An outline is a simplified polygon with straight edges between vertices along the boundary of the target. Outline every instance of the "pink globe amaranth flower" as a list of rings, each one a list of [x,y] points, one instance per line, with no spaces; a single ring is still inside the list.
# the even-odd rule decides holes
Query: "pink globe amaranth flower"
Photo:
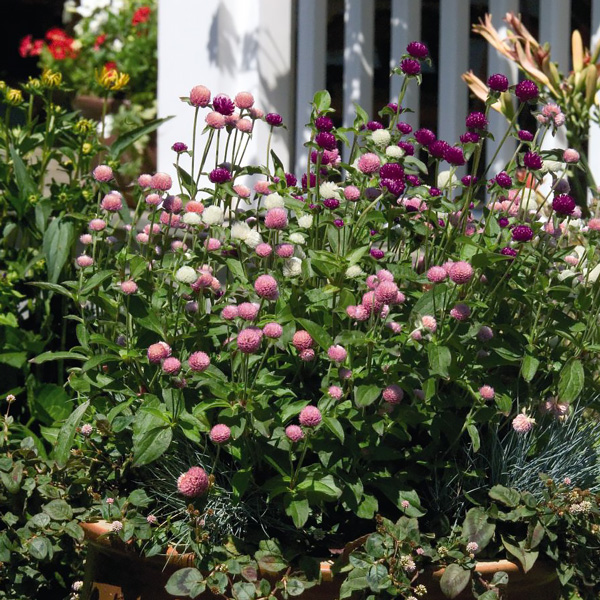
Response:
[[[590,218],[587,224],[589,230],[596,231],[600,231],[600,218]]]
[[[288,223],[288,219],[286,210],[282,208],[277,207],[271,209],[267,211],[264,222],[266,227],[269,229],[281,230],[287,227]]]
[[[93,242],[93,238],[91,234],[83,234],[79,237],[79,241],[84,245],[88,245],[92,243]]]
[[[85,423],[87,424],[82,425],[80,430],[81,434],[85,437],[89,437],[92,433],[93,431],[93,427],[89,423]]]
[[[410,333],[410,337],[415,341],[421,341],[422,339],[422,334],[421,330],[417,328]]]
[[[238,130],[243,133],[251,133],[253,129],[253,122],[250,120],[246,118],[242,118],[237,121],[235,125]]]
[[[190,213],[201,214],[204,210],[204,206],[201,202],[193,200],[189,200],[186,204],[184,209],[186,213]]]
[[[258,296],[264,299],[272,301],[276,300],[279,296],[279,291],[277,281],[270,275],[261,275],[255,280],[254,288]]]
[[[394,280],[394,275],[389,271],[385,269],[381,269],[377,271],[376,275],[380,282],[393,282]]]
[[[205,353],[201,351],[198,351],[191,354],[188,359],[188,365],[190,369],[195,372],[202,372],[206,370],[210,365],[210,360],[209,356]]]
[[[167,212],[175,214],[179,214],[183,208],[183,202],[180,197],[176,196],[169,195],[164,199],[163,204],[163,209]]]
[[[464,261],[458,261],[453,264],[450,268],[448,273],[450,280],[458,285],[462,285],[468,283],[472,278],[474,273],[473,268],[470,264]]]
[[[482,398],[486,400],[493,400],[495,396],[495,392],[494,388],[488,385],[483,385],[483,386],[479,388],[479,393]]]
[[[122,282],[121,281],[120,286],[121,290],[124,294],[129,295],[133,294],[137,292],[138,288],[137,284],[132,280],[126,280]]]
[[[238,307],[234,305],[227,305],[222,309],[221,314],[221,318],[228,321],[234,319],[238,317]]]
[[[209,437],[212,442],[217,444],[221,444],[225,443],[230,440],[231,434],[231,430],[227,425],[223,424],[217,424],[210,429]]]
[[[374,291],[370,291],[362,295],[361,304],[370,314],[377,313],[381,310],[383,306],[383,302],[376,297]]]
[[[534,233],[532,229],[528,226],[524,225],[518,225],[513,228],[511,235],[513,240],[519,242],[525,242],[530,241],[533,237]]]
[[[337,363],[341,363],[345,361],[347,357],[347,353],[346,349],[342,346],[338,344],[339,345],[334,345],[329,348],[327,353],[329,358],[333,361]]]
[[[250,109],[254,103],[254,99],[253,95],[249,92],[242,91],[237,94],[234,99],[235,104],[238,108],[243,109]]]
[[[366,174],[376,173],[381,167],[381,161],[377,154],[371,153],[365,153],[359,158],[358,163],[358,167],[360,171]]]
[[[524,80],[517,84],[515,88],[515,95],[521,102],[525,102],[536,99],[539,94],[539,88],[533,81],[529,80]]]
[[[294,252],[294,246],[291,244],[284,243],[286,244],[281,244],[276,247],[276,254],[281,258],[289,258],[293,256]]]
[[[256,193],[265,195],[270,193],[270,188],[269,190],[270,182],[268,181],[257,181],[254,186],[254,190]]]
[[[85,255],[80,255],[76,260],[77,265],[81,268],[86,268],[91,266],[94,262],[93,258],[91,256]]]
[[[285,434],[288,439],[294,443],[300,441],[304,436],[302,429],[297,425],[289,425],[285,430]]]
[[[152,180],[152,175],[148,174],[142,174],[138,177],[137,181],[139,186],[143,188],[148,188],[151,186]]]
[[[123,205],[122,200],[120,194],[113,192],[104,196],[101,202],[101,209],[105,210],[109,212],[115,212],[120,211]]]
[[[566,163],[570,163],[570,164],[579,162],[580,158],[580,155],[578,151],[574,149],[570,148],[564,150],[563,155],[563,159]]]
[[[180,220],[180,216],[176,214],[170,213],[163,211],[160,215],[159,219],[162,224],[168,227],[174,227],[174,228],[178,227]]]
[[[387,402],[391,404],[399,404],[402,400],[404,396],[403,390],[396,384],[392,384],[384,389],[382,393],[383,399]]]
[[[488,78],[487,83],[488,87],[493,91],[500,92],[504,92],[508,89],[509,83],[508,79],[505,75],[501,74],[493,74]]]
[[[93,219],[89,222],[88,227],[91,231],[99,232],[105,229],[106,227],[106,223],[104,220],[100,219],[96,218],[98,219]]]
[[[342,380],[348,380],[352,378],[353,374],[352,370],[349,369],[344,367],[340,367],[338,371],[339,378]]]
[[[512,426],[515,431],[520,434],[524,434],[529,432],[533,427],[535,420],[524,413],[521,413],[514,418],[512,422]]]
[[[233,113],[233,114],[225,116],[225,122],[226,126],[232,127],[236,126],[240,119],[240,117],[239,113]],[[250,122],[249,120],[250,124],[252,124],[251,120]]]
[[[113,177],[113,171],[111,167],[107,165],[98,165],[93,171],[93,176],[96,181],[102,182],[106,182],[110,181]]]
[[[256,246],[255,251],[258,256],[262,258],[268,257],[272,252],[272,248],[269,244],[265,243],[261,243]]]
[[[141,232],[136,235],[136,239],[138,243],[143,244],[147,244],[149,240],[149,238],[148,234]]]
[[[366,284],[369,289],[371,290],[375,290],[378,286],[379,284],[379,280],[376,275],[369,275],[366,280]]]
[[[247,186],[240,184],[236,184],[238,185],[233,186],[233,188],[238,197],[245,199],[249,198],[251,191]]]
[[[469,306],[463,303],[457,303],[450,311],[450,316],[455,319],[459,321],[463,321],[467,320],[471,313]]]
[[[419,41],[413,41],[408,44],[406,48],[407,53],[413,57],[419,59],[423,59],[427,57],[429,53],[427,46],[423,43]]]
[[[206,493],[209,487],[209,479],[208,475],[204,469],[200,467],[191,467],[188,471],[180,475],[177,481],[177,488],[179,493],[189,498],[196,498]]]
[[[181,369],[181,362],[177,358],[173,357],[169,357],[164,360],[162,364],[162,371],[168,374],[174,375],[178,374]]]
[[[240,351],[246,354],[251,354],[257,352],[260,347],[263,335],[262,331],[257,328],[247,328],[240,331],[237,337],[237,346]]]
[[[333,385],[328,388],[328,395],[332,398],[336,400],[340,400],[343,396],[343,389],[338,386]]]
[[[314,340],[307,331],[303,330],[299,330],[294,333],[292,340],[292,345],[299,351],[311,348],[314,344]]]
[[[443,267],[439,266],[432,266],[427,272],[427,278],[430,282],[435,283],[440,283],[444,281],[447,277],[447,272]]]
[[[245,302],[238,305],[237,310],[238,316],[247,321],[254,321],[257,317],[260,309],[260,305],[256,303]]]
[[[314,350],[311,348],[307,348],[309,349],[304,349],[299,352],[299,357],[302,361],[307,362],[311,362],[316,359],[316,354]]]
[[[215,251],[220,249],[221,247],[221,241],[215,238],[210,238],[206,241],[205,245],[208,251]]]
[[[172,186],[172,178],[166,173],[162,172],[158,172],[152,176],[151,187],[156,190],[163,191],[168,191]]]
[[[145,199],[146,204],[156,207],[157,206],[162,202],[162,198],[157,194],[153,193],[146,196]]]
[[[434,316],[428,315],[426,315],[422,317],[421,321],[423,328],[424,328],[434,333],[437,329],[437,322]]]
[[[212,111],[206,115],[205,120],[207,126],[213,129],[223,129],[225,126],[225,117],[221,114],[215,111]]]
[[[159,363],[163,360],[171,356],[172,351],[170,346],[163,341],[150,345],[147,350],[147,355],[149,362],[155,364]]]
[[[252,119],[262,119],[264,116],[264,111],[261,109],[254,106],[249,109],[249,112]]]
[[[374,293],[376,300],[385,304],[389,304],[394,303],[397,297],[398,289],[397,285],[392,281],[382,281],[376,289]]]
[[[386,323],[386,327],[391,330],[394,334],[398,334],[401,333],[402,329],[402,325],[396,322],[391,321],[393,322],[390,322]]]
[[[562,195],[555,196],[552,202],[552,207],[554,211],[558,214],[563,215],[572,215],[576,207],[575,201],[570,195],[564,194]]]
[[[344,188],[344,195],[345,199],[349,201],[354,202],[360,199],[360,192],[359,188],[355,186],[349,185]]]
[[[192,88],[189,96],[191,104],[196,107],[200,107],[205,108],[210,102],[211,96],[211,92],[206,86],[202,85],[197,85]]]
[[[299,420],[300,424],[305,427],[315,427],[320,424],[322,420],[322,416],[320,410],[316,406],[308,405],[300,411]]]
[[[283,328],[279,323],[271,322],[264,325],[263,330],[265,337],[272,339],[279,339],[283,333]]]

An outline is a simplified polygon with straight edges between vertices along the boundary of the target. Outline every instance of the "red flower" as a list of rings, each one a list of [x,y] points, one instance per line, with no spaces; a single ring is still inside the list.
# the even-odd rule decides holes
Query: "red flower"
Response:
[[[30,51],[30,56],[39,56],[41,53],[44,45],[44,41],[42,40],[35,40],[33,43],[33,47]]]
[[[136,26],[139,24],[145,23],[149,20],[150,16],[151,10],[148,6],[142,6],[135,12],[132,18],[132,26]]]
[[[46,32],[46,38],[49,42],[53,42],[61,44],[72,43],[72,39],[63,29],[59,28],[52,28]]]
[[[109,61],[105,63],[104,67],[106,70],[107,71],[115,71],[117,70],[117,66],[116,62],[112,61]]]
[[[107,38],[107,34],[102,34],[97,36],[94,45],[94,50],[97,52],[100,48],[105,42]]]
[[[49,41],[48,48],[53,57],[57,60],[63,60],[67,58],[77,58],[78,52],[73,46],[75,40],[68,35],[65,31],[59,28],[52,28],[46,32],[46,39]]]
[[[19,53],[22,58],[25,58],[31,55],[31,51],[33,48],[33,44],[32,35],[30,34],[21,39],[19,46]]]

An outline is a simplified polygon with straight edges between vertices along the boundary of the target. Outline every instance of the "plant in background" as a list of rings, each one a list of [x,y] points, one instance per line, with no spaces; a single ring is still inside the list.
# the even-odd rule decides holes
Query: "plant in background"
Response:
[[[517,152],[502,171],[490,174],[480,163],[490,105],[509,84],[503,74],[490,77],[491,93],[484,110],[468,114],[460,141],[446,142],[427,129],[413,130],[403,119],[402,98],[429,53],[423,43],[413,42],[395,72],[405,78],[400,98],[371,119],[360,107],[349,131],[334,128],[328,92],[314,95],[305,173],[290,174],[268,147],[264,166],[245,165],[244,156],[254,126],[280,127],[282,116],[257,110],[252,94],[216,95],[200,84],[184,99],[195,113],[191,139],[173,144],[181,193],[172,196],[173,181],[167,173],[139,176],[136,209],[130,224],[114,217],[120,208],[108,165],[96,168],[97,212],[83,228],[90,242],[77,258],[78,276],[52,288],[75,304],[78,344],[61,357],[81,363],[69,369],[69,384],[78,396],[78,413],[90,435],[78,439],[77,450],[90,467],[86,483],[115,539],[146,552],[191,551],[198,564],[173,576],[167,588],[176,595],[195,597],[207,588],[232,597],[263,597],[275,589],[297,596],[315,578],[310,562],[287,564],[301,556],[321,556],[372,530],[376,514],[384,540],[371,538],[364,549],[374,562],[376,579],[351,574],[353,589],[392,590],[404,595],[425,593],[419,578],[426,563],[464,570],[459,581],[468,585],[477,550],[462,539],[476,524],[455,526],[476,513],[497,516],[498,487],[480,486],[468,495],[458,488],[461,506],[451,520],[432,499],[435,482],[446,485],[471,467],[478,478],[487,468],[473,465],[472,455],[486,451],[488,438],[508,429],[530,440],[528,461],[545,454],[548,441],[542,418],[556,418],[575,437],[573,402],[598,410],[598,219],[583,220],[567,180],[575,155],[540,148],[540,136],[511,122],[506,135],[517,140]],[[507,545],[495,531],[487,530],[486,545],[501,555],[516,556],[528,571],[538,552],[519,530]],[[515,507],[523,501],[530,509],[506,517],[526,526],[545,506],[528,491],[509,492]],[[523,110],[537,109],[538,86],[530,79],[511,89]],[[414,519],[436,549],[418,560],[408,553],[420,539]],[[544,522],[546,542],[566,543],[561,523],[549,519]],[[406,558],[400,573],[397,561],[384,576],[382,559],[400,548]],[[564,586],[580,583],[582,570],[561,575]],[[553,181],[546,196],[534,186],[548,172]],[[362,570],[367,559],[359,555],[351,566]],[[48,352],[35,359],[39,363],[59,358]],[[344,163],[338,145],[351,146]],[[258,177],[251,190],[246,175]],[[490,203],[478,203],[485,190]]]

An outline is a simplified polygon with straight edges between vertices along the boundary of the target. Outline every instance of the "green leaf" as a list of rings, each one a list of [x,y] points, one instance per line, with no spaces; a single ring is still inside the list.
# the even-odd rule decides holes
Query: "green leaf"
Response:
[[[561,371],[558,387],[558,396],[561,402],[565,402],[569,403],[574,401],[579,395],[583,389],[585,378],[582,362],[574,358],[570,358]]]
[[[31,388],[28,398],[31,411],[34,417],[46,425],[51,425],[57,421],[61,421],[67,418],[71,412],[72,408],[69,397],[64,388],[55,384],[45,384],[37,388]]]
[[[285,589],[290,596],[298,596],[302,594],[305,590],[305,585],[302,581],[298,579],[293,578],[287,580],[287,584]]]
[[[151,463],[163,454],[168,448],[172,440],[172,430],[170,426],[166,425],[167,426],[155,427],[146,432],[133,446],[134,455],[133,466],[139,466]]]
[[[68,521],[72,519],[73,513],[71,506],[63,499],[55,499],[44,505],[42,510],[53,520],[58,521]]]
[[[285,511],[287,515],[292,517],[294,524],[297,528],[302,528],[305,524],[310,514],[309,501],[305,498],[303,499],[291,500],[285,508]]]
[[[137,140],[154,131],[163,123],[174,117],[170,116],[169,117],[163,118],[155,119],[141,126],[122,134],[110,147],[110,154],[113,159],[117,159],[122,153],[134,144]]]
[[[181,569],[172,574],[168,581],[165,589],[170,594],[177,596],[186,596],[191,598],[195,598],[204,592],[206,588],[203,576],[198,569],[189,567]]]
[[[38,190],[36,184],[31,176],[27,167],[15,148],[11,145],[9,149],[15,172],[16,183],[20,193],[17,197],[20,201],[19,205],[15,207],[21,217],[24,213],[24,207],[28,204],[29,196],[37,194]]]
[[[372,519],[377,511],[379,507],[377,498],[369,494],[365,494],[361,502],[358,507],[357,512],[357,516],[364,519]]]
[[[358,407],[365,407],[370,405],[375,402],[376,399],[381,396],[382,391],[379,386],[371,385],[366,385],[362,386],[355,386],[354,391],[355,402]]]
[[[515,489],[511,488],[507,488],[500,485],[496,485],[491,488],[489,492],[489,496],[493,499],[498,501],[507,506],[514,508],[519,504],[521,496],[519,492]]]
[[[526,354],[523,358],[521,369],[521,374],[523,378],[526,382],[531,382],[536,373],[540,363],[541,362],[530,354]]]
[[[328,110],[331,105],[331,98],[330,93],[326,90],[320,90],[315,93],[313,99],[313,105],[317,112],[321,113]]]
[[[468,511],[464,522],[462,531],[463,535],[470,542],[474,542],[478,544],[480,550],[489,544],[495,532],[495,523],[490,521],[486,512],[483,508],[475,507]]]
[[[63,286],[59,284],[47,282],[32,282],[28,285],[30,285],[43,289],[49,290],[58,293],[72,299],[73,294]]]
[[[451,363],[451,353],[449,348],[445,346],[428,345],[428,355],[431,373],[439,375],[443,377],[449,377],[448,369]]]
[[[236,600],[253,600],[256,595],[256,589],[253,583],[238,581],[232,586],[232,590],[233,596]]]
[[[323,419],[323,423],[325,427],[331,431],[340,441],[343,445],[345,437],[344,430],[341,424],[337,418],[325,416]]]
[[[310,335],[319,345],[326,352],[333,343],[331,336],[327,332],[325,328],[307,319],[296,319],[297,321]]]
[[[477,428],[474,424],[468,424],[467,427],[467,431],[471,440],[474,452],[478,452],[480,448],[480,437],[479,432]]]
[[[38,560],[43,560],[52,554],[52,546],[50,541],[44,537],[38,536],[31,539],[29,543],[29,551],[32,557]]]
[[[377,593],[387,588],[391,584],[387,569],[383,564],[379,563],[371,566],[367,573],[366,580],[372,592]]]
[[[81,290],[81,295],[84,296],[90,293],[93,289],[97,287],[107,279],[112,277],[114,274],[114,270],[104,270],[96,273],[86,281],[86,283]]]
[[[24,470],[22,462],[17,462],[10,473],[0,473],[0,479],[6,488],[9,493],[13,494],[17,494],[21,488],[22,479]]]
[[[58,360],[87,360],[87,357],[81,354],[74,352],[67,351],[61,352],[57,352],[49,351],[41,354],[33,358],[28,362],[35,364],[41,364],[45,362],[53,361]]]
[[[140,507],[145,507],[149,506],[152,500],[143,489],[136,489],[129,494],[128,500],[133,506]]]
[[[459,595],[467,586],[471,577],[471,571],[464,568],[455,562],[447,566],[440,580],[440,587],[445,596],[452,599]]]
[[[73,246],[75,238],[75,230],[72,222],[57,218],[51,221],[43,236],[43,250],[46,260],[48,279],[51,283],[57,283],[63,268],[70,256]]]
[[[502,535],[502,543],[507,551],[518,559],[522,566],[525,573],[526,573],[532,568],[536,561],[539,554],[539,552],[526,549],[526,540],[522,540],[517,543],[511,538],[506,538]]]
[[[60,468],[64,467],[67,463],[73,443],[77,429],[89,405],[89,401],[86,401],[75,409],[67,419],[58,433],[57,442],[53,452],[53,457]]]

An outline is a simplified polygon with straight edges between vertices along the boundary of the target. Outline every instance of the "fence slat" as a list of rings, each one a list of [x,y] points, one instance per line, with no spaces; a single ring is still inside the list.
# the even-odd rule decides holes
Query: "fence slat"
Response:
[[[400,57],[405,53],[407,44],[421,39],[421,0],[412,0],[408,2],[404,0],[392,0],[390,68],[398,66]],[[415,112],[403,114],[402,119],[407,122],[416,130],[419,126],[419,114],[420,96],[419,87],[414,83],[409,87],[402,103],[403,106]],[[390,101],[397,101],[402,81],[400,77],[393,77],[390,84]]]

